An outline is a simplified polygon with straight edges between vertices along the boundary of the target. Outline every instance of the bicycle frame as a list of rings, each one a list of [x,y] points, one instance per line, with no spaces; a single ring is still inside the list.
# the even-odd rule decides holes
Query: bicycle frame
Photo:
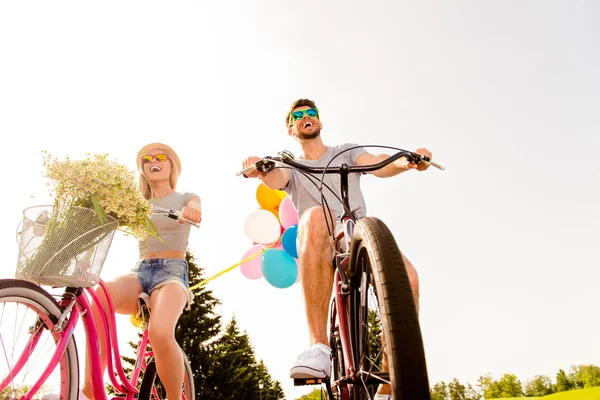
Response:
[[[99,328],[93,318],[92,309],[88,296],[101,311],[102,319],[101,329],[104,329],[107,347],[107,367],[112,386],[119,392],[125,395],[125,400],[133,400],[138,391],[136,385],[141,372],[146,366],[146,358],[154,353],[145,350],[149,343],[148,330],[144,329],[142,337],[138,343],[137,358],[129,381],[121,364],[117,338],[115,315],[111,300],[105,284],[101,279],[99,283],[106,295],[108,303],[108,310],[104,309],[98,297],[92,288],[66,288],[59,304],[64,307],[64,312],[56,324],[62,334],[50,362],[40,377],[32,386],[22,399],[27,400],[31,399],[42,386],[52,372],[57,366],[66,349],[69,342],[73,337],[74,329],[78,322],[80,315],[82,320],[87,338],[92,380],[93,395],[95,399],[107,400],[101,368],[100,346],[98,332]],[[28,360],[28,355],[25,350],[19,358],[13,369],[16,376]],[[37,345],[40,334],[34,332],[28,342],[26,349],[33,349]],[[111,317],[110,324],[106,316],[106,310]],[[116,381],[115,368],[119,378],[121,382]],[[113,354],[115,358],[115,365],[113,365]],[[8,382],[2,382],[3,387]]]

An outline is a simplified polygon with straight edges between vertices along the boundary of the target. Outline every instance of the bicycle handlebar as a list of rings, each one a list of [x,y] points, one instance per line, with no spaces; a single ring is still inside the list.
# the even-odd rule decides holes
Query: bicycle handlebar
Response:
[[[242,175],[247,178],[246,173],[256,169],[264,173],[268,173],[277,167],[277,163],[284,164],[298,169],[307,173],[320,174],[340,173],[342,166],[332,167],[312,167],[296,162],[292,153],[284,150],[278,153],[278,157],[272,157],[268,156],[257,162],[253,165],[243,170],[236,173],[236,177]],[[445,167],[432,161],[430,157],[404,150],[401,150],[382,161],[376,164],[358,166],[345,166],[346,170],[350,173],[359,173],[375,171],[384,167],[390,164],[394,161],[402,157],[406,157],[410,163],[415,163],[426,162],[435,167],[441,170],[445,170]]]
[[[165,208],[161,207],[152,207],[152,214],[159,215],[163,215],[169,218],[176,220],[180,220],[185,222],[199,229],[199,224],[183,217],[180,211]]]

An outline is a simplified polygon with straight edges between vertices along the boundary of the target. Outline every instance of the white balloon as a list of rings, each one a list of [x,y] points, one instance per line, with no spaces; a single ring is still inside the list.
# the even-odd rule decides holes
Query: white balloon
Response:
[[[245,223],[244,230],[249,239],[256,243],[265,244],[269,244],[274,242],[279,238],[281,230],[280,228],[280,224],[276,216],[271,212],[264,209],[257,209],[249,215]]]

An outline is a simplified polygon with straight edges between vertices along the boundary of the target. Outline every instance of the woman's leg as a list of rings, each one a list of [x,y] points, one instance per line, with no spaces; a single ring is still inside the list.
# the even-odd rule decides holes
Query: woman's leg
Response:
[[[179,283],[168,283],[152,292],[150,303],[151,309],[149,327],[149,334],[151,346],[154,352],[157,372],[164,387],[167,392],[167,399],[181,399],[184,374],[183,358],[181,350],[175,339],[174,332],[177,322],[188,300],[187,293]]]
[[[142,289],[141,285],[137,278],[131,275],[119,276],[114,280],[106,283],[115,311],[122,314],[134,314],[137,310],[137,302],[138,296]],[[101,364],[102,376],[106,369],[108,352],[107,352],[104,329],[102,327],[101,311],[92,302],[92,310],[99,337],[101,350]],[[86,347],[86,363],[84,383],[82,390],[85,395],[92,399],[92,388],[91,363],[89,355],[89,344]],[[109,319],[107,300],[103,290],[99,286],[95,289],[106,315]]]

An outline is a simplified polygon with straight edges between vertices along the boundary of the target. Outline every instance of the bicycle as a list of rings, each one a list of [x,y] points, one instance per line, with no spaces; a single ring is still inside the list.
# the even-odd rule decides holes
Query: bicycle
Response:
[[[348,174],[353,173],[366,173],[382,168],[401,157],[406,157],[411,163],[427,162],[439,169],[446,169],[425,156],[405,150],[382,146],[357,146],[362,147],[383,147],[399,151],[385,160],[374,165],[352,166],[343,163],[334,167],[310,167],[295,161],[293,154],[288,151],[279,152],[277,157],[266,157],[236,174],[243,175],[255,168],[266,174],[276,168],[293,168],[311,179],[321,192],[323,209],[335,254],[333,261],[334,274],[334,293],[329,312],[329,343],[332,350],[332,372],[329,378],[294,379],[295,385],[325,384],[330,400],[372,399],[379,384],[390,384],[394,400],[414,400],[431,399],[424,351],[419,323],[411,288],[401,253],[391,232],[381,220],[373,217],[356,218],[350,210],[348,187]],[[337,235],[331,231],[336,226],[323,196],[324,174],[340,174],[341,199],[328,187],[344,207],[344,212],[340,219],[343,227],[342,231]],[[383,357],[387,357],[388,371],[382,369]]]
[[[128,378],[122,365],[117,338],[115,314],[106,285],[99,276],[103,261],[110,246],[116,226],[115,220],[103,223],[101,234],[85,252],[78,253],[69,263],[76,269],[63,269],[60,275],[41,274],[35,279],[0,279],[0,359],[6,362],[6,367],[0,367],[0,399],[24,399],[40,398],[49,391],[58,394],[60,399],[77,399],[79,395],[79,365],[77,348],[73,335],[74,329],[81,317],[87,338],[92,370],[93,394],[95,399],[107,400],[100,364],[100,346],[97,329],[104,329],[108,351],[107,366],[111,384],[118,395],[112,399],[162,399],[165,394],[157,374],[148,334],[149,296],[142,293],[138,300],[138,312],[141,322],[141,337],[137,344],[136,361]],[[50,206],[38,206],[25,209],[23,229],[20,233],[21,241],[37,242],[30,246],[22,243],[19,255],[33,256],[45,234],[46,222],[54,209]],[[184,352],[184,368],[183,399],[195,399],[193,375],[187,357]],[[108,299],[108,319],[96,292],[91,288],[97,283]],[[154,207],[152,213],[175,219],[182,219],[177,211]],[[52,294],[35,283],[40,283],[64,290],[57,301]],[[102,319],[98,327],[92,315],[91,302],[95,303],[101,311]],[[89,214],[89,218],[97,221],[98,217],[93,210],[77,207],[79,213]],[[78,240],[74,239],[60,250],[67,255]],[[83,253],[91,264],[81,269]],[[90,230],[77,237],[89,240]],[[81,220],[70,221],[82,226]],[[57,270],[48,262],[49,270]],[[62,259],[58,253],[52,259]],[[183,220],[198,227],[193,221]]]

